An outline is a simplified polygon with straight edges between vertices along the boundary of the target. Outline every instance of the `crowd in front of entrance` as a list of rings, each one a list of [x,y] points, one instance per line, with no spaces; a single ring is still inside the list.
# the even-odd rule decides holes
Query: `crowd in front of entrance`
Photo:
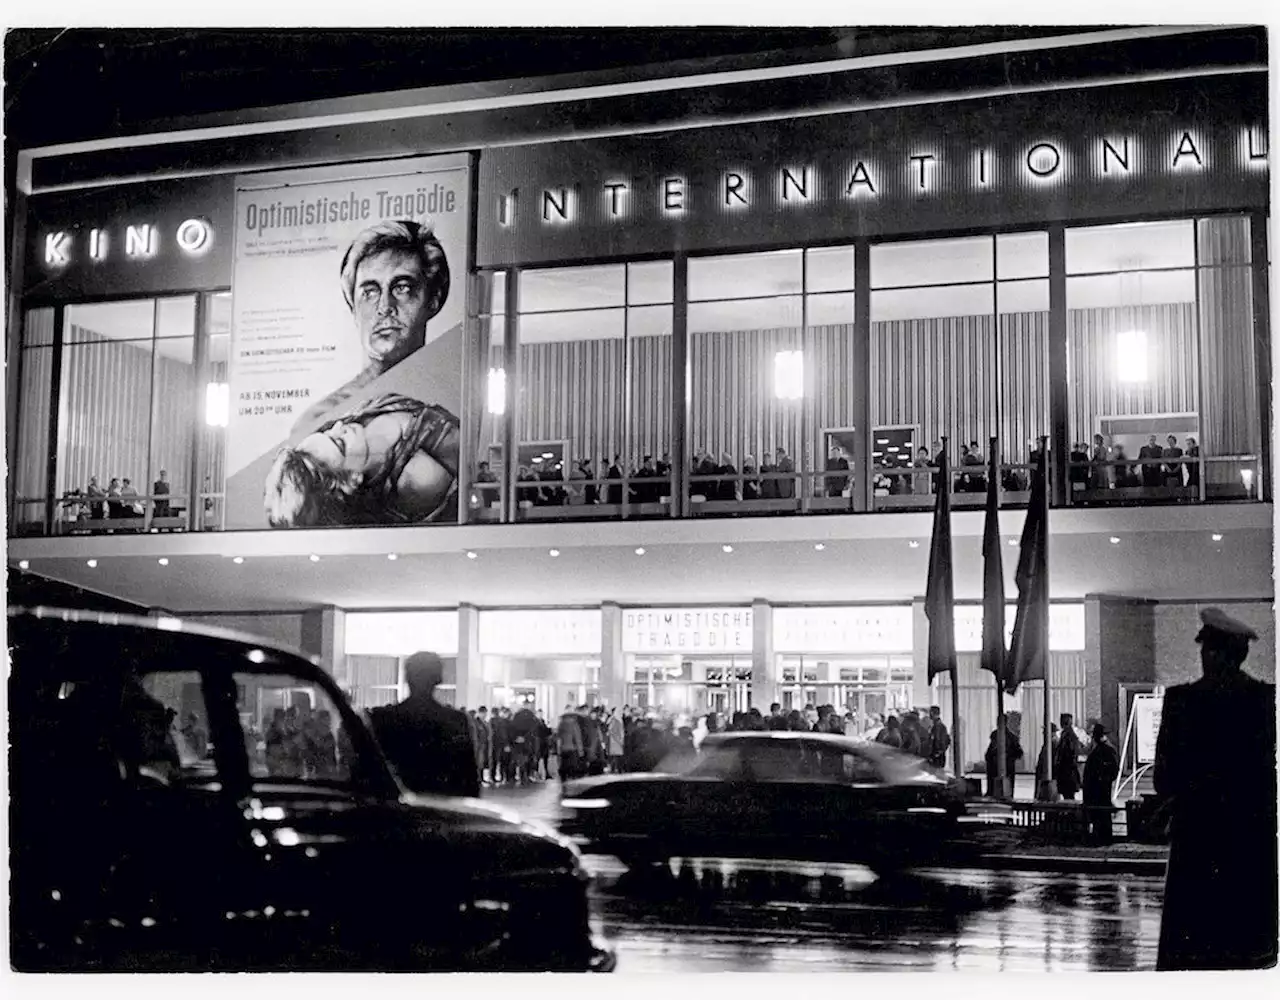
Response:
[[[723,731],[797,731],[856,736],[901,749],[943,768],[952,739],[936,705],[926,713],[913,711],[876,719],[871,728],[861,733],[852,712],[840,713],[831,704],[784,711],[779,703],[773,703],[767,716],[754,708],[724,718],[715,711],[696,718],[624,706],[620,709],[568,705],[553,728],[541,710],[496,708],[491,713],[487,706],[466,711],[477,777],[481,785],[522,784],[557,777],[566,780],[589,775],[653,770],[663,761],[695,756],[707,734]]]

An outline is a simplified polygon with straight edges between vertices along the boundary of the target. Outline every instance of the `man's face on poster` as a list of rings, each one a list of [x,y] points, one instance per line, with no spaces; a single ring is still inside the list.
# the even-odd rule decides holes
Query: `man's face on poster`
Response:
[[[420,257],[412,252],[383,251],[362,260],[357,267],[355,285],[354,317],[364,350],[370,362],[386,368],[396,364],[424,345],[427,326],[429,297]]]

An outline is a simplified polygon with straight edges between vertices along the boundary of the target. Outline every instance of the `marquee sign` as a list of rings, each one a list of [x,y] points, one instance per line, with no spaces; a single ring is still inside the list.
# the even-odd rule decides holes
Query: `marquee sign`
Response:
[[[773,643],[777,653],[825,654],[842,653],[910,653],[912,649],[912,610],[910,606],[885,607],[777,608],[773,610]]]
[[[1079,651],[1085,648],[1084,604],[1050,604],[1049,629],[1050,651]],[[980,652],[982,648],[983,609],[981,605],[956,605],[954,614],[956,641],[957,652]],[[1016,614],[1016,604],[1010,603],[1005,607],[1005,633],[1006,647],[1012,635]]]
[[[627,653],[751,653],[753,646],[753,617],[751,608],[643,608],[639,609],[623,609],[622,648]]]
[[[602,649],[602,612],[597,609],[542,609],[538,610],[491,610],[479,612],[479,650],[483,654],[519,657],[526,656],[579,655],[599,656]]]

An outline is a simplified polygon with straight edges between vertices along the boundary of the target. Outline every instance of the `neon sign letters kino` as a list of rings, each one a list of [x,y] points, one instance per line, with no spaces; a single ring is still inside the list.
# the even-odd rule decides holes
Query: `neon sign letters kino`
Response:
[[[851,160],[848,167],[836,176],[822,176],[815,165],[783,166],[772,172],[763,188],[778,203],[799,205],[837,196],[846,200],[877,199],[895,161],[869,158]],[[1028,143],[1003,164],[991,149],[975,148],[960,176],[968,175],[974,190],[993,189],[1000,183],[1003,166],[1012,165],[1026,180],[1048,185],[1063,181],[1071,172],[1071,152],[1059,141],[1049,139]],[[1139,138],[1111,136],[1094,139],[1085,149],[1098,177],[1137,177],[1145,159],[1139,155]],[[1201,133],[1194,129],[1171,132],[1159,145],[1165,147],[1152,161],[1166,174],[1206,170],[1212,150]],[[937,189],[937,172],[944,155],[940,150],[921,148],[896,159],[896,169],[902,172],[906,190],[925,196]],[[721,170],[716,197],[722,210],[748,209],[761,192],[746,168]],[[538,212],[542,225],[572,224],[578,218],[578,196],[573,187],[545,187],[538,193]],[[687,213],[693,189],[686,175],[674,173],[656,178],[657,209],[666,217],[679,217]],[[622,219],[629,215],[635,185],[616,176],[599,186],[603,218]],[[1265,170],[1268,156],[1266,134],[1252,127],[1240,130],[1236,155],[1242,167]],[[516,224],[517,189],[498,197],[497,223],[507,229]]]
[[[157,256],[162,235],[158,226],[148,223],[127,225],[123,227],[123,254],[127,259],[144,260]],[[213,227],[207,220],[200,218],[189,218],[180,223],[173,232],[173,240],[178,249],[187,256],[199,256],[208,250],[213,238]],[[77,242],[71,233],[61,230],[44,234],[43,259],[46,266],[59,269],[71,263],[76,258]],[[84,240],[84,249],[89,259],[97,264],[106,261],[116,251],[108,229],[90,228]]]

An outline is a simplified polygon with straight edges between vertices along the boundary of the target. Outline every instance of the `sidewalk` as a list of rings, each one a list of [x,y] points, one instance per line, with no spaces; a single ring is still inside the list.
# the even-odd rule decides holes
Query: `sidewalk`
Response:
[[[1169,853],[1168,845],[1144,843],[1129,840],[1122,835],[1126,823],[1123,811],[1116,815],[1116,839],[1107,846],[1075,842],[1072,837],[1053,834],[1037,827],[1017,826],[1013,824],[1015,807],[1034,808],[1037,804],[1030,796],[1009,801],[982,798],[969,801],[969,832],[963,842],[964,846],[973,845],[973,852],[959,850],[971,864],[1011,870],[1123,874],[1163,876]]]

